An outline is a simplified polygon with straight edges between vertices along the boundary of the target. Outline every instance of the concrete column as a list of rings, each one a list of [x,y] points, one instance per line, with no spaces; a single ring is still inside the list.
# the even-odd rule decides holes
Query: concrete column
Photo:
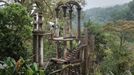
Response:
[[[39,55],[38,53],[39,57],[39,66],[42,67],[44,62],[43,61],[43,35],[40,35],[39,38]]]
[[[77,8],[78,14],[78,31],[77,29],[78,33],[78,39],[80,39],[81,33],[81,19],[80,21],[81,17],[81,14],[80,16],[81,12],[81,8]]]
[[[42,22],[43,24],[42,19],[42,13],[36,13],[34,16],[34,22],[35,20],[34,24],[33,35],[33,50],[34,58],[33,56],[34,62],[38,63],[40,67],[43,67],[43,39],[44,31],[41,29],[43,29],[42,26]]]
[[[39,63],[38,62],[38,35],[36,34],[37,32],[37,14],[32,15],[34,16],[34,21],[33,34],[33,62]]]
[[[38,32],[38,37],[39,37],[38,41],[38,45],[39,49],[38,47],[39,52],[38,56],[39,54],[39,60],[38,58],[39,64],[40,65],[38,66],[43,67],[43,62],[44,64],[43,59],[44,56],[43,53],[44,55],[43,50],[43,36],[44,34],[42,26],[43,23],[42,18],[42,13],[39,13],[38,16],[38,25],[39,25],[38,29],[39,27]]]

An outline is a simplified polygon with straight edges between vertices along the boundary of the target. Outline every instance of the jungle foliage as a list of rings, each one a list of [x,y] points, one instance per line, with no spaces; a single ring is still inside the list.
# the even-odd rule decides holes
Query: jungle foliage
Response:
[[[109,23],[103,26],[90,21],[86,23],[85,22],[85,27],[87,27],[95,36],[95,45],[94,58],[91,59],[95,59],[94,67],[95,75],[108,75],[106,74],[113,75],[133,75],[134,59],[134,54],[133,47],[134,43],[133,42],[134,39],[132,35],[134,33],[133,30],[134,30],[133,27],[134,22],[132,21],[120,21]]]
[[[133,48],[134,42],[134,35],[133,37],[134,31],[134,21],[133,23],[134,17],[134,0],[127,4],[116,6],[108,8],[101,8],[91,9],[92,11],[90,14],[88,10],[87,13],[86,20],[88,20],[84,25],[91,33],[95,35],[95,45],[94,56],[95,62],[93,66],[94,66],[94,74],[97,75],[133,75],[134,73],[134,46]],[[47,33],[48,31],[47,26],[47,22],[50,21],[54,21],[53,18],[55,16],[54,12],[54,8],[56,5],[55,1],[56,2],[63,1],[67,1],[65,0],[22,0],[22,2],[18,2],[21,4],[14,3],[12,4],[8,4],[5,6],[0,8],[0,61],[1,59],[0,63],[0,75],[15,75],[19,74],[26,75],[36,75],[40,74],[44,75],[44,70],[40,69],[36,63],[32,63],[30,62],[31,58],[28,57],[31,57],[27,55],[32,54],[31,41],[32,27],[31,22],[32,20],[29,14],[30,14],[31,10],[32,10],[31,5],[32,2],[36,1],[39,6],[40,10],[43,12],[44,20],[44,29]],[[45,40],[44,44],[45,46],[45,59],[48,59],[52,57],[55,57],[55,48],[56,48],[52,41]],[[85,0],[76,0],[82,2]],[[14,0],[17,2],[20,0]],[[92,16],[90,17],[90,21],[88,16]],[[104,22],[100,24],[99,25],[100,22]],[[96,20],[96,18],[98,19],[100,20]],[[23,58],[19,57],[22,56]],[[23,59],[28,58],[25,60]],[[96,12],[98,13],[93,13]]]
[[[8,57],[6,58],[5,59],[5,60],[0,62],[0,75],[45,75],[45,71],[40,69],[39,68],[37,64],[38,63],[28,63],[28,60],[23,60],[25,59],[21,58],[16,62],[13,58]]]
[[[30,22],[31,22],[31,19],[26,10],[26,8],[18,4],[10,4],[12,5],[8,5],[2,8],[0,8],[0,37],[1,35],[0,40],[0,59],[2,59],[6,57],[10,57],[9,56],[14,58],[17,59],[20,57],[18,56],[23,56],[23,57],[27,56],[28,48],[29,48],[28,44],[29,45],[28,41],[30,41],[29,39],[31,38],[31,34],[32,26]]]
[[[91,16],[92,18],[90,18],[91,20],[90,20],[84,25],[88,26],[89,30],[91,30],[95,36],[96,38],[95,50],[96,62],[94,66],[95,66],[94,71],[95,69],[95,75],[133,75],[134,73],[134,56],[133,58],[134,54],[133,48],[134,42],[133,44],[134,40],[133,36],[134,32],[133,25],[134,25],[133,18],[133,12],[134,0],[127,4],[121,5],[120,5],[108,8],[101,8],[91,9],[94,11],[100,11],[96,13],[93,13],[98,15],[99,13],[101,16],[97,16],[103,19],[97,21],[92,19],[93,18],[94,19],[96,18],[93,16]],[[107,15],[101,15],[101,14],[105,14]],[[98,25],[100,24],[101,21],[101,25]],[[98,34],[100,35],[95,35]],[[96,22],[98,23],[94,23]]]

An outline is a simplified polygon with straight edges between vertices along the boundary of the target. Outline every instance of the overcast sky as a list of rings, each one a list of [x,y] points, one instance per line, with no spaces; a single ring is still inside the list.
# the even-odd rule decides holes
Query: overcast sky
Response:
[[[133,0],[86,0],[86,7],[85,5],[84,9],[88,9],[98,7],[107,7],[111,6],[118,5],[130,2],[131,1]]]

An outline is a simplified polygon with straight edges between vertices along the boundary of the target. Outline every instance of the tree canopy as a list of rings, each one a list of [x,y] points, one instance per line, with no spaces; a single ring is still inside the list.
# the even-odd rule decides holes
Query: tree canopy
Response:
[[[2,8],[0,8],[0,30],[1,28],[0,33],[0,51],[1,55],[0,56],[1,59],[6,56],[17,57],[16,55],[21,55],[22,52],[27,50],[26,42],[29,38],[31,35],[31,27],[32,27],[30,23],[31,21],[31,19],[26,10],[26,8],[18,4],[13,4],[6,6]],[[20,52],[19,54],[17,53]]]

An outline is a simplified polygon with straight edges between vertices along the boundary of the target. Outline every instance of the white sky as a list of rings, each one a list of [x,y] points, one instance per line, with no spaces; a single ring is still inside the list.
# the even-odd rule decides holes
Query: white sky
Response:
[[[130,2],[131,1],[133,0],[86,0],[86,4],[84,8],[84,9],[88,9],[98,7],[107,7],[111,6],[118,5]]]

